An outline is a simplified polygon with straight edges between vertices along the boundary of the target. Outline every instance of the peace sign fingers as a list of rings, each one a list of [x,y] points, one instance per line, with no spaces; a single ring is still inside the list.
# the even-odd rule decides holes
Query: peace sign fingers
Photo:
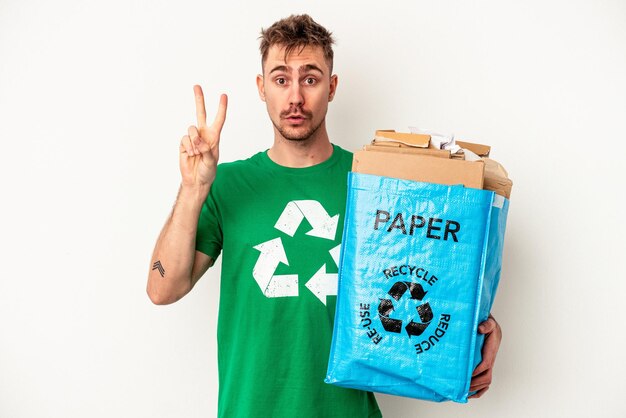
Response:
[[[195,84],[193,88],[196,106],[197,126],[190,126],[180,145],[180,166],[184,184],[194,185],[199,184],[212,184],[216,174],[217,165],[219,158],[219,144],[221,131],[225,122],[228,98],[225,94],[221,95],[217,114],[212,124],[208,127],[206,119],[206,111],[204,95],[201,86]]]
[[[200,85],[194,85],[194,93],[196,105],[197,125],[201,133],[205,131],[206,128],[208,128],[206,120],[206,110],[204,97],[202,89]],[[223,127],[225,120],[227,111],[228,99],[227,94],[221,94],[220,101],[217,113],[213,123],[210,127],[212,131],[216,133],[218,137]]]

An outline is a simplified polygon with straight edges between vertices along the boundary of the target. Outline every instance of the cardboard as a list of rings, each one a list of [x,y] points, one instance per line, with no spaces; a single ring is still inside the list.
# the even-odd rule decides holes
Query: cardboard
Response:
[[[377,130],[375,133],[374,142],[383,144],[388,142],[397,143],[412,147],[424,148],[428,148],[430,143],[430,135],[403,133],[399,133],[392,130]]]
[[[419,148],[406,146],[402,146],[402,144],[394,143],[389,142],[385,145],[379,145],[378,143],[374,143],[370,145],[365,145],[364,148],[367,151],[376,151],[396,153],[416,154],[427,155],[434,157],[450,159],[451,155],[450,150],[441,150],[429,148]]]
[[[460,160],[437,158],[431,156],[415,154],[386,152],[377,150],[363,150],[354,153],[352,171],[354,172],[384,176],[416,181],[452,185],[461,184],[467,187],[482,189],[485,164],[481,161],[472,162]]]
[[[488,157],[490,152],[491,147],[487,145],[479,144],[457,140],[456,143],[458,145],[462,148],[468,149],[476,154],[481,157]]]
[[[352,171],[411,180],[445,184],[462,184],[467,187],[480,188],[492,191],[499,195],[509,199],[512,187],[512,182],[503,166],[496,161],[488,158],[491,149],[489,145],[475,143],[464,141],[456,141],[457,145],[482,157],[482,161],[470,162],[464,160],[464,154],[462,150],[453,154],[448,150],[440,150],[432,147],[429,135],[420,134],[400,133],[393,130],[376,130],[374,139],[371,144],[364,146],[364,151],[355,153]],[[364,152],[373,153],[367,156]]]

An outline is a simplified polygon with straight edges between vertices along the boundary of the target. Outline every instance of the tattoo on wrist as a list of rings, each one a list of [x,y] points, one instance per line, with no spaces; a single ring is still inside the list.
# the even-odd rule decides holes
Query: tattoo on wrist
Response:
[[[165,271],[160,261],[158,259],[153,265],[152,271],[153,270],[158,270],[162,278],[165,274]]]

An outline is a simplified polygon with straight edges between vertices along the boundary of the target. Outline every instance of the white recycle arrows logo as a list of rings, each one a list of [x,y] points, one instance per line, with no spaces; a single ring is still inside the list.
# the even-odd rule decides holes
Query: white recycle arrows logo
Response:
[[[298,296],[298,274],[278,275],[274,274],[279,264],[289,265],[282,241],[279,237],[257,245],[253,248],[260,251],[260,255],[253,269],[253,277],[266,297],[289,297]],[[289,201],[274,227],[292,237],[305,217],[312,227],[307,235],[330,240],[334,240],[340,215],[330,216],[318,201],[310,200]],[[324,264],[311,278],[305,285],[322,303],[326,305],[326,296],[337,294],[337,273],[326,273],[326,264]],[[338,267],[340,244],[329,251],[334,262]]]

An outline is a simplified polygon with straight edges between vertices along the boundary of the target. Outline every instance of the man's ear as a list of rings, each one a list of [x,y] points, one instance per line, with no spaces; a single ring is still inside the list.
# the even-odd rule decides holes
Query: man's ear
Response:
[[[330,81],[329,96],[328,100],[330,103],[333,99],[337,88],[338,82],[338,77],[336,74],[331,76]]]
[[[265,102],[264,82],[264,79],[262,75],[258,74],[256,77],[256,82],[259,95],[260,99]]]

